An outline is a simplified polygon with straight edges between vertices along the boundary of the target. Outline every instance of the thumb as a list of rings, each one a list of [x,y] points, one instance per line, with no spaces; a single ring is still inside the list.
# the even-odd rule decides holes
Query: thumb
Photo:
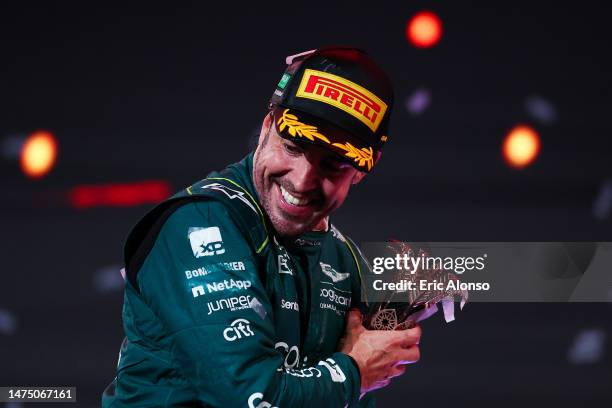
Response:
[[[357,329],[362,326],[362,319],[363,321],[362,315],[360,311],[356,309],[352,309],[349,313],[347,321],[347,331]]]

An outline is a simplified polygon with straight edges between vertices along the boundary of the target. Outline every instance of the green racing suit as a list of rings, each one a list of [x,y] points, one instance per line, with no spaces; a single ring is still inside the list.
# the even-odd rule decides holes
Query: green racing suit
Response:
[[[338,343],[344,332],[348,309],[359,306],[360,294],[359,273],[367,266],[355,244],[331,225],[327,232],[309,232],[296,239],[286,240],[276,237],[259,203],[252,179],[252,152],[243,160],[194,184],[149,212],[132,230],[125,244],[125,284],[123,323],[126,336],[121,347],[116,377],[103,393],[102,407],[197,406],[217,406],[258,408],[311,406],[324,407],[364,406],[374,404],[369,394],[360,400],[360,374],[354,359],[338,351]]]

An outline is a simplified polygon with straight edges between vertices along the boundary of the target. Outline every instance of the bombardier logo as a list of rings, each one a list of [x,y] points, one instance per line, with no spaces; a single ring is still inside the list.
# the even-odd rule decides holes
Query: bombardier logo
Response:
[[[237,199],[241,201],[254,211],[256,213],[258,213],[256,209],[246,196],[244,192],[236,189],[234,189],[219,183],[212,183],[207,185],[202,186],[202,189],[209,189],[219,191],[225,194],[228,198],[232,199]]]
[[[251,328],[248,320],[240,318],[233,321],[228,328],[223,329],[223,336],[226,341],[232,342],[242,338],[243,337],[249,337],[255,335]]]
[[[375,133],[382,120],[387,109],[387,105],[379,98],[371,92],[359,85],[342,77],[325,72],[310,69],[306,69],[296,95],[298,97],[306,98],[316,100],[336,107],[351,115],[366,125]]]
[[[225,251],[219,227],[215,226],[207,228],[199,227],[191,227],[188,231],[188,236],[194,256],[198,258],[206,256],[220,255],[226,252]]]
[[[350,276],[350,273],[340,273],[335,270],[331,267],[331,265],[320,262],[321,269],[323,273],[332,279],[332,282],[336,283],[342,281],[346,279]]]

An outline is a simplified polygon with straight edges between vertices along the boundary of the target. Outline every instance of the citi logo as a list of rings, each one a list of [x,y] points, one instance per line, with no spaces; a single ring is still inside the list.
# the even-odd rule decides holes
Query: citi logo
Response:
[[[254,333],[250,327],[250,323],[247,319],[240,318],[233,321],[228,328],[223,329],[223,335],[226,341],[232,342],[245,337],[249,337],[254,335]]]

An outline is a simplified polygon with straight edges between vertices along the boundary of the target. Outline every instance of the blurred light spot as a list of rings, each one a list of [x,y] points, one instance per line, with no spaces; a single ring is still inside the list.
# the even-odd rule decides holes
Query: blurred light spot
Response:
[[[12,135],[5,137],[2,141],[1,153],[3,158],[8,159],[17,159],[19,158],[26,139],[25,135]]]
[[[547,125],[553,124],[557,119],[557,112],[553,104],[548,100],[538,95],[532,95],[527,98],[525,102],[525,106],[526,110],[533,118],[537,120],[541,123]]]
[[[568,355],[569,361],[574,364],[592,364],[601,361],[605,352],[604,347],[606,336],[605,332],[600,329],[587,329],[579,332],[575,338],[573,344],[570,348]]]
[[[412,45],[418,48],[427,48],[432,47],[438,43],[442,35],[442,25],[441,21],[437,15],[429,11],[422,11],[413,16],[407,23],[405,33],[407,38]]]
[[[604,220],[608,218],[612,211],[612,180],[608,180],[602,184],[597,197],[594,203],[593,208],[593,213],[594,217],[600,220]]]
[[[155,204],[167,198],[171,195],[171,190],[169,182],[158,180],[133,183],[116,183],[100,185],[82,185],[74,187],[68,194],[68,198],[71,205],[75,208],[81,209],[104,206],[117,207],[128,207],[146,204]]]
[[[7,402],[5,406],[5,408],[23,408],[24,406],[22,402]]]
[[[528,126],[520,125],[512,129],[504,139],[502,147],[503,156],[508,165],[515,168],[523,168],[531,164],[537,157],[540,151],[541,145],[540,139],[538,133],[532,128]]]
[[[17,320],[15,316],[9,311],[4,309],[0,309],[0,334],[10,335],[14,334],[17,330]]]
[[[51,169],[55,163],[57,155],[57,144],[55,138],[52,133],[45,131],[38,131],[31,134],[26,140],[21,151],[20,159],[22,171],[30,178],[39,178],[45,176]]]
[[[431,102],[431,95],[430,91],[425,88],[419,88],[406,98],[405,106],[408,112],[414,116],[422,114],[429,106]]]
[[[121,266],[117,265],[111,265],[99,269],[95,272],[94,277],[94,286],[98,292],[104,293],[109,292],[120,290],[124,288],[124,278],[121,273]]]

